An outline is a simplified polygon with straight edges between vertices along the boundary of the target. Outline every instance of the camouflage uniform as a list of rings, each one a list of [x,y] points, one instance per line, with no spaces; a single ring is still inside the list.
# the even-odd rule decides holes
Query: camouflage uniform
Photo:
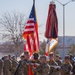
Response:
[[[34,53],[33,56],[34,57],[33,60],[31,60],[32,63],[36,63],[40,64],[40,61],[38,60],[39,54],[38,53]]]
[[[61,75],[61,67],[62,63],[59,57],[61,56],[57,55],[56,56],[56,60],[55,60],[59,67],[60,68],[57,68],[58,75]]]
[[[40,62],[39,60],[33,60],[31,61],[32,65],[32,70],[34,74],[36,74],[36,70],[37,66],[41,63]]]
[[[40,64],[36,69],[36,75],[48,75],[49,73],[49,69],[50,69],[49,65],[45,63],[46,64]]]
[[[49,61],[50,68],[50,72],[49,75],[57,75],[57,69],[52,66],[58,66],[58,64],[53,60],[51,61]]]
[[[42,55],[40,58],[40,64],[37,66],[36,71],[36,75],[48,75],[49,73],[50,67],[47,63],[47,59],[45,55]]]
[[[25,61],[20,61],[19,65],[18,65],[14,75],[28,75],[28,65],[29,61],[27,60],[23,60]]]
[[[28,75],[28,66],[30,62],[29,60],[24,60],[24,61],[21,66],[21,71],[25,74],[23,75]],[[22,71],[22,69],[23,69],[23,70]]]
[[[61,74],[64,75],[72,75],[70,73],[72,69],[72,67],[71,63],[64,63],[61,67]]]
[[[61,67],[62,63],[61,60],[55,60],[59,67],[60,65]]]
[[[3,64],[3,62],[0,58],[0,75],[2,74]]]
[[[11,69],[12,75],[14,75],[15,72],[18,65],[18,62],[14,60],[12,60],[12,71]]]
[[[48,63],[50,67],[50,70],[49,75],[58,75],[57,68],[54,67],[59,65],[55,62],[54,57],[54,53],[52,51],[49,55],[50,61]]]
[[[4,64],[3,71],[3,75],[11,75],[11,72],[12,64],[10,60],[4,60]]]
[[[16,70],[14,75],[28,75],[28,65],[30,62],[27,57],[27,60],[26,58],[24,60],[20,61],[20,62]],[[25,57],[28,55],[28,52],[25,52],[25,56],[26,55]]]
[[[39,54],[38,53],[34,53],[33,55],[33,59],[31,59],[32,67],[33,73],[36,74],[36,69],[38,65],[39,63],[40,65],[40,61],[38,60]]]
[[[65,62],[62,64],[61,69],[61,75],[71,75],[70,72],[71,72],[73,67],[71,63],[70,62],[70,58],[67,54],[65,57]]]

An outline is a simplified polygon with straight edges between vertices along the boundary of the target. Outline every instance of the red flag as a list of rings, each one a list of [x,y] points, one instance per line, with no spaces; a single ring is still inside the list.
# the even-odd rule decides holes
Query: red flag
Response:
[[[58,36],[58,24],[56,12],[56,7],[54,3],[51,3],[49,6],[48,16],[46,26],[45,37],[48,38],[57,38]]]
[[[26,41],[24,47],[25,52],[26,50],[30,52],[30,54],[31,54],[39,50],[39,44],[38,31],[38,25],[36,17],[35,6],[34,2],[33,5],[31,12],[30,11],[30,15],[29,18],[25,27],[24,34],[23,32],[23,37]]]
[[[48,54],[55,46],[57,41],[55,40],[58,36],[58,24],[56,12],[56,7],[54,3],[52,1],[49,6],[49,8],[47,20],[46,26],[45,37],[48,38],[46,43],[46,47],[45,54],[48,55]],[[55,43],[55,41],[56,41],[56,42]]]
[[[28,65],[28,75],[33,75],[32,69],[30,65]]]

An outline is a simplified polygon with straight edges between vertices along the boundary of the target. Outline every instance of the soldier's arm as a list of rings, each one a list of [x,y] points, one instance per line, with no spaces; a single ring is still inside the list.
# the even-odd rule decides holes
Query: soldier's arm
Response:
[[[12,68],[12,61],[9,61],[9,69],[11,72]]]
[[[42,73],[42,66],[39,66],[35,69],[36,73]]]
[[[48,64],[46,68],[45,67],[45,71],[48,75],[49,74],[50,68],[50,66]]]

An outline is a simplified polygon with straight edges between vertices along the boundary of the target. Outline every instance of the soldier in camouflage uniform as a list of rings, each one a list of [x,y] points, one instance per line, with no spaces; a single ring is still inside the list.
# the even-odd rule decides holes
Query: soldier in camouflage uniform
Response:
[[[60,65],[61,67],[62,63],[60,59],[60,57],[57,53],[55,60],[57,63],[59,67]]]
[[[24,52],[24,60],[20,62],[14,75],[28,75],[28,64],[30,63],[29,58],[29,52],[25,51],[27,52]]]
[[[12,59],[12,70],[11,71],[12,75],[14,75],[15,72],[18,65],[18,63],[16,59],[16,56],[13,56]]]
[[[69,55],[66,55],[65,58],[65,60],[61,67],[61,75],[72,75],[70,74],[71,72],[73,67],[71,63],[70,64],[70,59]]]
[[[54,57],[54,53],[52,51],[49,55],[49,62],[48,63],[50,67],[50,70],[49,75],[58,75],[57,69],[58,68],[54,67],[59,65],[55,62]]]
[[[31,56],[33,56],[33,59],[31,59],[32,67],[33,73],[36,74],[35,70],[36,70],[38,64],[40,64],[40,62],[38,58],[39,58],[39,54],[37,53],[35,53]]]
[[[34,63],[39,63],[40,65],[40,62],[38,58],[39,58],[39,54],[38,53],[34,53],[33,55],[33,59],[31,59],[31,62]]]
[[[0,59],[0,75],[2,75],[3,63],[2,59]]]
[[[19,74],[23,75],[22,69],[23,70],[22,66],[21,66],[25,58],[23,54],[20,58],[20,60],[17,67],[15,72],[14,75],[21,75]]]
[[[45,57],[44,55],[40,57],[40,61],[41,63],[38,67],[37,65],[36,71],[36,75],[48,75],[49,73],[50,68],[48,64],[47,65],[46,55]]]
[[[9,60],[9,56],[5,56],[4,61],[3,71],[3,75],[11,75],[12,62]]]
[[[24,61],[25,58],[23,54],[20,58],[19,64],[23,61]]]
[[[59,67],[58,69],[57,67],[58,75],[61,75],[61,67],[62,63],[60,59],[60,57],[57,53],[56,57],[55,61],[56,61]]]

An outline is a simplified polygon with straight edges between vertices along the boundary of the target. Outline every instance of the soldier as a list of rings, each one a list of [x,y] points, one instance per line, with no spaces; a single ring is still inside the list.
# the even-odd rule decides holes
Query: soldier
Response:
[[[57,75],[58,74],[56,66],[57,66],[59,65],[55,62],[54,57],[54,53],[52,51],[49,55],[49,60],[48,64],[50,65],[50,70],[49,75]]]
[[[38,53],[34,53],[33,55],[33,59],[31,59],[31,63],[33,63],[32,68],[32,69],[34,73],[35,74],[36,74],[35,69],[36,69],[38,64],[40,64],[40,62],[38,58],[39,58],[39,54]]]
[[[30,63],[29,58],[29,52],[25,51],[27,52],[24,52],[24,60],[20,62],[18,66],[14,75],[28,75],[28,64]]]
[[[73,68],[72,70],[73,74],[74,75],[75,75],[75,61],[72,59],[74,59],[72,54],[70,54],[70,63],[72,64]]]
[[[57,67],[58,75],[61,75],[61,67],[62,63],[60,59],[60,57],[57,53],[56,57],[55,61],[56,61],[59,67],[58,69]]]
[[[71,56],[67,55],[65,56],[65,60],[61,67],[61,75],[72,75],[70,74],[72,70],[72,68],[73,68],[71,63],[70,62],[70,57]]]
[[[12,62],[9,60],[9,56],[5,56],[4,61],[3,71],[3,75],[11,75]]]
[[[20,58],[19,64],[23,62],[21,61],[24,61],[25,57],[24,59],[24,55],[23,54]]]
[[[40,57],[40,61],[41,63],[38,67],[37,65],[36,71],[36,75],[48,75],[49,73],[50,68],[48,64],[47,63],[46,55],[45,57],[44,55]]]
[[[16,59],[16,56],[13,56],[12,59],[12,71],[11,69],[12,75],[14,75],[15,72],[17,67],[18,63]]]
[[[58,66],[61,66],[62,64],[61,59],[60,61],[60,57],[57,53],[55,61],[57,62]]]
[[[20,74],[23,75],[22,68],[21,66],[25,58],[23,54],[20,58],[20,59],[16,68],[14,75],[20,75]],[[22,71],[22,74],[21,73]]]
[[[31,62],[34,63],[40,63],[40,62],[38,58],[39,58],[39,54],[38,53],[34,53],[33,55],[33,59],[31,59]]]
[[[3,66],[3,62],[1,58],[0,60],[0,75],[2,75]]]

